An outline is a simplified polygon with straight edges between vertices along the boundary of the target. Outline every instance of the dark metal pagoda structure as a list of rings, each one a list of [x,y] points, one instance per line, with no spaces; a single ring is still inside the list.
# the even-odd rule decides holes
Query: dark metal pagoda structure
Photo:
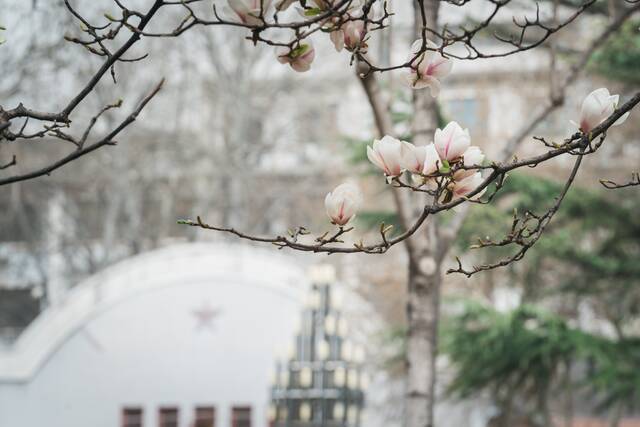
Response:
[[[364,391],[367,382],[362,370],[363,351],[347,339],[346,320],[340,311],[332,305],[332,291],[330,283],[315,283],[308,301],[301,315],[301,322],[299,330],[294,339],[294,344],[286,360],[279,362],[276,368],[271,391],[272,404],[270,414],[270,426],[275,427],[359,427],[364,401]]]

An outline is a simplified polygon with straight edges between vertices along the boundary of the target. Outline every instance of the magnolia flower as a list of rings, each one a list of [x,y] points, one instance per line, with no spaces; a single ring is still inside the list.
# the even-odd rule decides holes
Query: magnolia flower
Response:
[[[427,146],[416,146],[406,141],[402,141],[402,147],[401,151],[402,155],[402,167],[408,171],[415,174],[421,174],[423,170],[427,152]]]
[[[364,40],[366,35],[364,21],[360,20],[356,20],[354,21],[349,21],[343,24],[340,31],[342,34],[342,43],[346,48],[347,50],[352,51],[359,49],[361,53],[366,53],[367,45]],[[334,40],[334,45],[336,45],[336,49],[339,51],[343,48],[338,46]]]
[[[366,35],[364,21],[360,20],[346,21],[340,28],[334,27],[335,29],[330,34],[330,38],[334,45],[336,50],[341,51],[345,46],[347,50],[352,51],[359,49],[361,53],[366,53],[367,47],[368,47],[364,41],[365,35]]]
[[[349,222],[354,217],[362,202],[362,195],[357,186],[349,183],[344,183],[335,188],[332,192],[328,193],[325,199],[325,209],[333,224],[343,226]]]
[[[590,93],[583,101],[581,111],[579,125],[572,121],[572,124],[576,125],[583,133],[588,133],[611,115],[615,110],[619,101],[619,95],[610,95],[609,91],[605,88],[600,88]],[[614,126],[622,124],[629,117],[629,111],[623,115],[613,124]]]
[[[374,140],[373,146],[367,146],[367,157],[374,165],[383,170],[386,175],[390,177],[400,176],[403,168],[402,155],[402,145],[399,140],[387,135],[380,140]]]
[[[470,146],[463,154],[463,163],[465,167],[470,167],[477,166],[481,165],[485,157],[480,148],[476,146]]]
[[[422,172],[423,175],[430,175],[438,172],[442,165],[442,161],[433,142],[425,146],[425,158],[423,167]]]
[[[416,40],[411,47],[411,53],[407,61],[410,61],[416,58],[411,65],[410,71],[407,76],[407,80],[410,86],[415,89],[420,89],[429,87],[433,97],[437,97],[440,91],[440,80],[445,77],[451,72],[452,66],[452,61],[444,57],[437,51],[429,50],[418,55],[422,47],[422,40]],[[433,49],[438,49],[437,45],[431,41],[427,39],[427,47]]]
[[[453,196],[453,200],[458,199],[464,197],[468,194],[474,190],[483,183],[483,179],[480,172],[476,172],[472,175],[464,178],[453,182],[452,190]],[[485,188],[477,194],[470,198],[473,200],[480,198],[487,188]]]
[[[421,152],[420,154],[425,154],[422,158],[422,167],[420,172],[412,174],[412,179],[415,185],[419,187],[424,185],[433,190],[437,188],[437,180],[433,177],[427,177],[437,172],[438,172],[442,164],[442,162],[433,143],[431,143],[423,147],[419,147]],[[407,168],[413,171],[414,170]]]
[[[308,71],[315,57],[315,50],[310,39],[305,39],[299,43],[299,45],[293,49],[286,46],[279,47],[276,52],[277,58],[280,63],[289,64],[295,71],[302,72]]]
[[[437,129],[435,133],[434,140],[435,147],[441,159],[446,160],[450,162],[456,160],[462,156],[469,147],[470,143],[470,137],[468,129],[463,130],[457,122],[453,121],[453,122],[448,123],[444,129]]]
[[[228,0],[228,4],[240,19],[242,23],[254,26],[263,24],[263,20],[261,17],[266,9],[271,5],[271,0]]]
[[[463,153],[462,157],[464,166],[467,167],[481,166],[482,163],[485,157],[480,148],[476,146],[471,146]],[[463,179],[472,175],[477,171],[473,169],[460,169],[454,173],[454,179],[459,180]]]

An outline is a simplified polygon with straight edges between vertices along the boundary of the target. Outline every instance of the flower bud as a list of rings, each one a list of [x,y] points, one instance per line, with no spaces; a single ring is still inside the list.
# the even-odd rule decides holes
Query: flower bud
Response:
[[[610,95],[608,89],[604,88],[600,88],[590,93],[583,101],[581,111],[579,124],[572,122],[575,125],[584,133],[588,133],[614,113],[619,101],[619,95]],[[613,125],[616,126],[622,124],[629,117],[629,111],[618,119]]]
[[[362,195],[357,186],[349,183],[344,183],[335,188],[332,192],[328,193],[325,199],[325,209],[332,223],[340,226],[344,226],[354,217],[362,202]]]
[[[278,61],[283,64],[289,64],[291,68],[298,72],[304,72],[308,71],[315,57],[315,50],[310,39],[306,39],[301,41],[298,46],[292,49],[286,46],[282,46],[277,49],[276,53]]]
[[[434,143],[439,155],[442,160],[446,160],[449,162],[459,159],[470,146],[470,137],[468,129],[462,129],[458,123],[454,121],[449,123],[444,129],[437,129],[434,138]]]
[[[272,0],[228,0],[228,4],[238,17],[243,24],[254,26],[262,25],[264,23],[262,17],[270,5]]]

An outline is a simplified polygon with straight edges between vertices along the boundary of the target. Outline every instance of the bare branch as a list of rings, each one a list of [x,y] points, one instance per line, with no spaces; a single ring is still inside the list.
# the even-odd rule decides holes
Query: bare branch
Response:
[[[634,172],[630,181],[624,184],[618,184],[612,181],[608,180],[600,180],[600,182],[605,188],[610,189],[617,189],[640,185],[640,172]]]

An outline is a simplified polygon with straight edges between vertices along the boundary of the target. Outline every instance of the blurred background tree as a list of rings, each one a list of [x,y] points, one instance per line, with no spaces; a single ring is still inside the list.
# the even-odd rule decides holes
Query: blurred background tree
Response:
[[[631,20],[624,25],[619,33],[615,35],[600,49],[595,53],[591,62],[591,69],[604,76],[618,80],[628,84],[639,84],[640,82],[640,52],[640,34],[638,31],[640,24],[640,20]]]
[[[466,301],[448,321],[443,331],[443,349],[452,363],[455,373],[448,392],[460,398],[488,392],[498,410],[494,426],[509,426],[519,422],[531,426],[552,426],[551,412],[561,412],[568,421],[576,410],[598,413],[607,412],[614,427],[626,412],[636,408],[640,398],[640,337],[634,335],[639,321],[640,283],[640,218],[637,214],[640,205],[637,199],[624,190],[614,193],[604,190],[576,189],[568,195],[566,208],[550,226],[549,232],[528,254],[529,262],[509,268],[507,286],[514,288],[521,297],[518,307],[503,312],[475,301]],[[487,209],[479,209],[472,212],[458,239],[460,250],[468,247],[468,242],[509,229],[513,210],[536,212],[560,190],[560,185],[550,180],[515,174],[510,178],[497,202]],[[489,262],[505,255],[507,248],[499,248],[483,252],[479,262]],[[562,399],[556,399],[550,406],[549,397],[562,395]],[[487,286],[497,286],[492,279]]]

